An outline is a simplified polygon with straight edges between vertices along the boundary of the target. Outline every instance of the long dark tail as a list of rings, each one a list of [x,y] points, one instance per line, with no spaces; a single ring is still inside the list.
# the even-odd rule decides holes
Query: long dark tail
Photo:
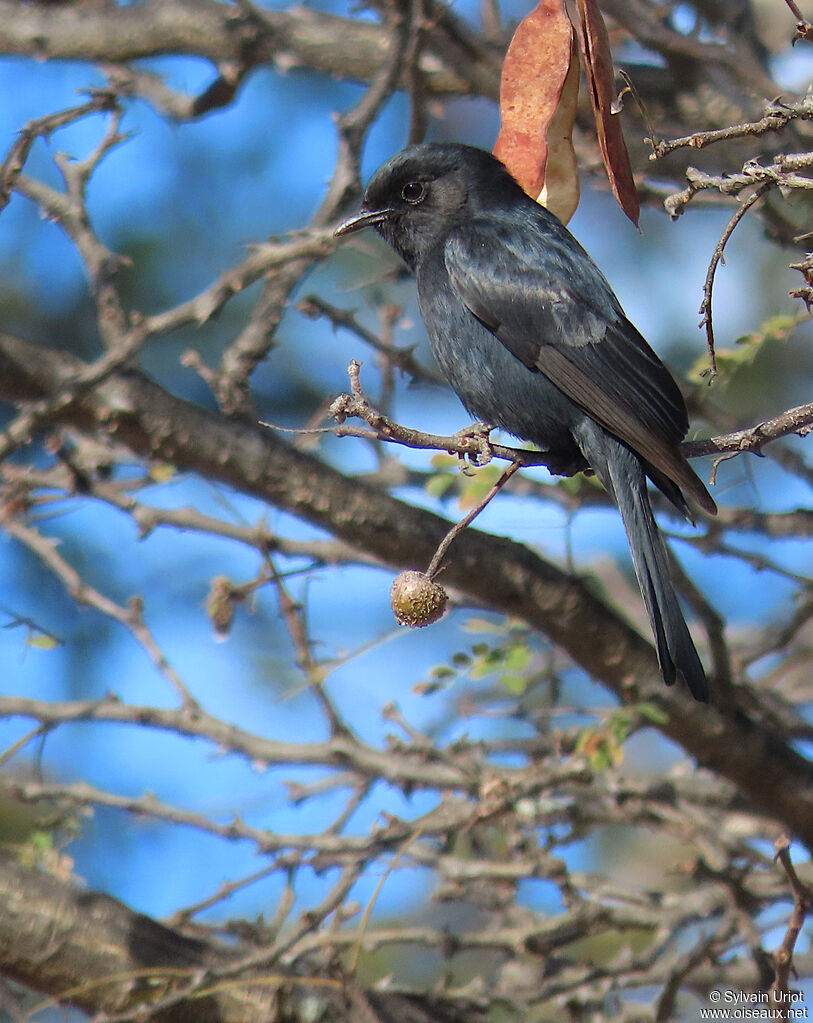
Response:
[[[644,468],[639,458],[625,445],[590,421],[579,433],[580,445],[599,480],[618,505],[626,530],[635,571],[654,634],[660,668],[665,682],[671,686],[679,675],[683,677],[694,699],[704,702],[708,700],[708,685],[705,673],[687,627],[670,575],[666,550],[650,506]]]

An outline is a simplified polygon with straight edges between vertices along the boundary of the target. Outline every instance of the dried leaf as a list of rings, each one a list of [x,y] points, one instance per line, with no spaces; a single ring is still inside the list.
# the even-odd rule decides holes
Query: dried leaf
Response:
[[[500,96],[501,126],[494,151],[527,193],[544,204],[566,223],[578,204],[578,181],[576,160],[571,138],[576,111],[579,77],[572,25],[566,13],[564,0],[543,0],[516,28],[503,65]]]
[[[596,0],[568,0],[568,8],[577,31],[596,124],[598,139],[608,177],[614,194],[623,211],[637,226],[640,214],[639,202],[619,117],[613,113],[616,97],[614,71],[607,30]]]
[[[537,200],[566,224],[575,212],[579,201],[579,189],[578,166],[572,139],[572,133],[578,106],[578,95],[580,79],[580,68],[576,43],[574,38],[571,44],[571,61],[561,96],[548,129],[547,140],[548,148],[543,187]]]

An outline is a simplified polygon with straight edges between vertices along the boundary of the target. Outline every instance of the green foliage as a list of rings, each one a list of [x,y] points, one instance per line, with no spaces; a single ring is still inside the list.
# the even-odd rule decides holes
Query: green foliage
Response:
[[[736,348],[715,348],[718,373],[723,380],[728,380],[741,371],[746,371],[752,368],[755,361],[765,346],[771,343],[787,341],[799,324],[811,318],[803,310],[792,315],[778,314],[768,317],[756,331],[743,335],[736,340]],[[693,365],[689,375],[692,382],[699,384],[705,382],[705,375],[708,370],[708,355],[704,352]]]
[[[591,768],[595,771],[603,771],[622,762],[624,758],[624,744],[631,735],[645,723],[662,726],[669,718],[659,707],[651,703],[640,703],[615,709],[601,724],[584,729],[580,735],[576,745],[576,752],[585,756]]]
[[[477,505],[497,482],[505,470],[507,463],[494,461],[485,466],[476,467],[464,462],[456,455],[438,453],[431,458],[431,466],[437,471],[428,478],[424,485],[425,492],[435,498],[442,499],[456,493],[460,509],[466,511]],[[543,484],[544,488],[558,489],[573,498],[579,499],[587,492],[599,491],[604,494],[603,488],[595,477],[580,472],[570,477],[556,477],[553,482]]]
[[[524,626],[516,622],[494,623],[480,619],[470,619],[464,627],[466,633],[489,634],[495,637],[493,642],[483,640],[473,643],[466,651],[457,651],[450,656],[448,663],[438,665],[432,669],[428,680],[418,685],[418,690],[423,693],[433,692],[464,677],[474,682],[492,678],[512,695],[519,696],[525,692],[534,673],[534,665],[538,651],[535,635]]]
[[[485,466],[475,467],[461,461],[458,456],[440,453],[433,456],[431,460],[432,467],[439,471],[429,478],[425,485],[426,492],[435,498],[445,497],[453,487],[457,486],[458,500],[461,510],[467,510],[477,505],[486,496],[505,470],[505,466],[498,462],[492,462]]]
[[[36,631],[30,631],[26,637],[26,645],[33,648],[45,651],[49,651],[57,649],[61,644],[60,640],[50,634]]]
[[[11,629],[22,627],[25,631],[24,646],[44,651],[52,651],[63,645],[63,641],[59,638],[40,626],[30,618],[13,615],[7,611],[2,611],[12,619],[2,626],[3,629]]]

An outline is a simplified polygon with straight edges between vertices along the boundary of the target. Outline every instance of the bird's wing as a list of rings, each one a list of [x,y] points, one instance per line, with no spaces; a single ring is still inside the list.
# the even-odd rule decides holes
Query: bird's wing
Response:
[[[706,510],[713,511],[714,503],[677,448],[688,427],[685,404],[672,377],[632,324],[627,320],[603,275],[558,222],[542,220],[538,229],[526,220],[474,219],[451,232],[445,246],[445,263],[452,283],[468,309],[526,366],[542,373],[587,414],[684,489]]]

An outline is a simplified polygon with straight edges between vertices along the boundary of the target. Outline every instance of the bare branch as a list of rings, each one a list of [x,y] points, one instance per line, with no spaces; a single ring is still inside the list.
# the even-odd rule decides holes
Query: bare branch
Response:
[[[142,600],[136,597],[132,598],[127,607],[123,607],[106,597],[82,579],[79,574],[57,551],[55,542],[44,537],[34,529],[6,515],[2,519],[3,527],[8,534],[24,544],[61,580],[72,597],[81,605],[90,606],[127,628],[136,640],[143,648],[158,671],[180,698],[184,707],[194,711],[198,704],[178,674],[167,661],[144,622]]]
[[[813,403],[808,403],[788,410],[774,418],[747,428],[706,440],[690,441],[683,444],[682,449],[685,455],[690,458],[722,453],[759,452],[764,445],[773,440],[793,434],[805,437],[813,427]]]
[[[790,839],[785,835],[779,838],[775,844],[776,858],[780,861],[792,889],[794,906],[785,937],[773,956],[776,970],[776,978],[770,989],[772,1003],[778,1007],[779,1018],[790,1019],[794,1000],[789,988],[788,983],[793,966],[793,953],[813,898],[813,893],[809,887],[801,882],[795,870],[790,855]]]
[[[56,131],[91,114],[102,112],[112,112],[117,108],[116,99],[109,93],[99,92],[93,94],[89,101],[73,108],[49,115],[31,122],[22,129],[0,166],[0,212],[7,205],[20,173],[26,162],[33,143],[40,137],[48,137]]]
[[[715,276],[718,265],[723,258],[723,254],[727,243],[737,225],[752,207],[757,202],[767,193],[772,186],[772,182],[763,182],[740,206],[730,220],[723,232],[716,246],[709,265],[703,287],[704,297],[699,310],[701,317],[701,326],[705,326],[710,363],[710,374],[709,379],[713,380],[717,373],[713,327],[712,322],[712,295]]]
[[[765,115],[758,120],[728,126],[724,128],[695,132],[690,135],[675,139],[653,141],[653,152],[649,159],[656,160],[670,153],[683,148],[700,149],[713,144],[739,138],[758,137],[770,132],[778,132],[795,120],[813,120],[813,97],[809,96],[795,103],[774,102],[767,105]]]

